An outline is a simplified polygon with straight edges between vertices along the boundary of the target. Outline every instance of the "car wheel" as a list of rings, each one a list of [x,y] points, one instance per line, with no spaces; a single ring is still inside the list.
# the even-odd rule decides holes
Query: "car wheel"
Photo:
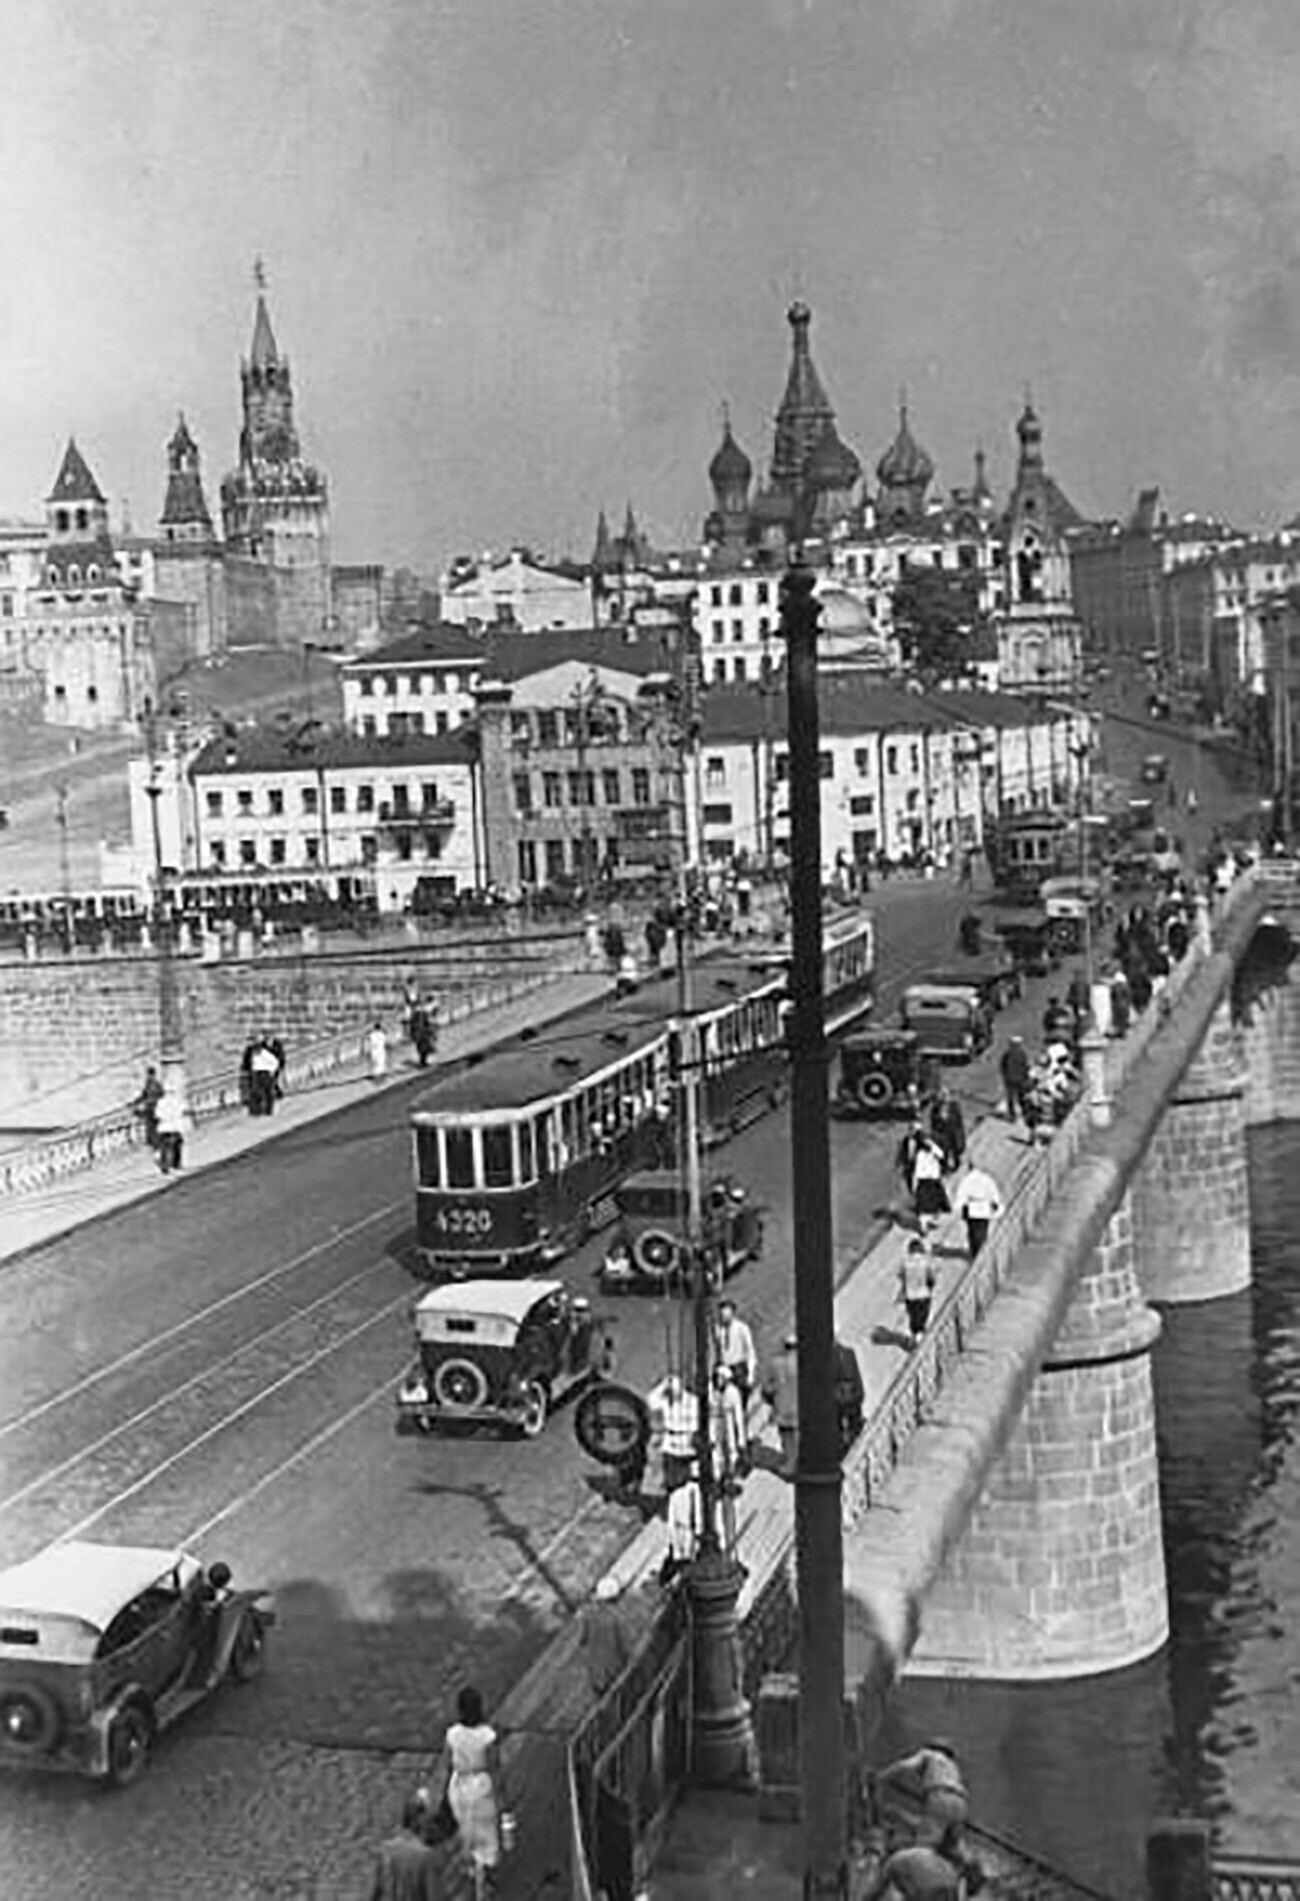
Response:
[[[857,1089],[858,1101],[864,1109],[874,1112],[882,1110],[891,1104],[895,1092],[891,1080],[883,1071],[865,1071],[859,1079]]]
[[[549,1413],[549,1402],[546,1387],[539,1381],[531,1381],[524,1390],[525,1409],[520,1422],[520,1434],[526,1438],[537,1438],[543,1430]]]
[[[128,1705],[112,1720],[107,1739],[107,1780],[111,1786],[121,1789],[129,1787],[138,1780],[147,1765],[152,1742],[151,1726],[144,1711],[136,1705]]]
[[[441,1405],[449,1411],[462,1413],[471,1412],[481,1407],[488,1398],[488,1381],[483,1369],[476,1362],[462,1358],[453,1358],[443,1362],[437,1369],[434,1381],[434,1392]]]
[[[665,1230],[650,1228],[635,1238],[632,1251],[635,1265],[646,1280],[658,1283],[666,1282],[683,1264],[683,1253],[680,1242]]]
[[[35,1755],[52,1751],[59,1740],[61,1724],[57,1706],[48,1694],[38,1685],[18,1687],[0,1697],[0,1737],[7,1747]]]
[[[242,1619],[231,1651],[230,1674],[235,1682],[242,1684],[254,1681],[262,1672],[265,1661],[265,1629],[254,1611],[249,1611]]]

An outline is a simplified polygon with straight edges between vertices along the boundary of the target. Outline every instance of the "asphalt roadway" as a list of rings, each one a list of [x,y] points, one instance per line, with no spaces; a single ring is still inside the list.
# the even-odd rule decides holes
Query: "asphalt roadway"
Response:
[[[132,1792],[114,1796],[73,1778],[9,1775],[0,1788],[0,1896],[13,1901],[364,1894],[372,1844],[391,1829],[395,1804],[430,1768],[458,1686],[474,1680],[492,1706],[516,1680],[637,1528],[626,1512],[599,1495],[562,1410],[538,1442],[396,1436],[393,1391],[408,1358],[412,1283],[399,1262],[412,1214],[406,1115],[414,1084],[401,1086],[0,1267],[0,1565],[64,1536],[188,1546],[275,1590],[279,1617],[264,1678],[246,1689],[226,1688],[160,1743],[152,1770]],[[718,1160],[757,1189],[768,1207],[767,1247],[732,1285],[766,1352],[775,1347],[792,1308],[788,1114],[774,1113],[728,1145]],[[894,881],[878,905],[882,1021],[906,979],[951,958],[960,896],[950,882]],[[832,1131],[838,1272],[848,1271],[890,1209],[896,1127],[837,1122]],[[656,1302],[630,1299],[608,1305],[617,1322],[621,1378],[647,1389],[664,1370],[665,1319]],[[955,1076],[970,1118],[991,1108],[993,1057]],[[565,1279],[590,1293],[600,1239],[564,1264]],[[1017,1006],[1014,1027],[1038,1026],[1045,982]]]

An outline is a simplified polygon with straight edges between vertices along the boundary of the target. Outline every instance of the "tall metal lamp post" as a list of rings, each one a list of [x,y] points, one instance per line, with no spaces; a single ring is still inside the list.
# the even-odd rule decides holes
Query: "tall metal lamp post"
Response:
[[[174,955],[173,920],[167,902],[166,875],[159,804],[162,794],[161,763],[157,755],[155,719],[151,713],[145,722],[151,772],[145,788],[149,800],[154,861],[152,916],[158,989],[161,1081],[185,1102],[186,1092],[183,1027]]]
[[[782,581],[780,611],[787,656],[792,941],[789,1043],[792,1067],[791,1138],[799,1429],[795,1500],[797,1591],[799,1608],[800,1772],[806,1897],[840,1896],[846,1889],[846,1781],[843,1728],[844,1656],[840,1454],[835,1399],[834,1287],[828,1104],[828,1059],[824,1025],[821,838],[817,641],[820,608],[814,596],[814,576],[796,560]]]

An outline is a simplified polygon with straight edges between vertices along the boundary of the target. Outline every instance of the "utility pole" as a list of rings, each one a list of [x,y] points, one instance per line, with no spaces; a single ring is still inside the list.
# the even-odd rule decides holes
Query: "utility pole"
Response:
[[[804,1897],[842,1896],[846,1882],[846,1779],[843,1730],[844,1656],[840,1454],[835,1399],[834,1275],[828,1108],[828,1062],[824,1023],[819,719],[817,693],[817,637],[820,608],[813,595],[814,577],[796,558],[781,584],[781,623],[786,645],[789,769],[792,942],[789,1042],[792,1068],[791,1137],[799,1425],[795,1504],[797,1592],[799,1606],[800,1778],[804,1849]]]
[[[150,803],[154,863],[153,906],[154,952],[157,964],[161,1079],[165,1087],[174,1088],[183,1103],[187,1100],[182,1020],[174,959],[173,920],[167,903],[166,882],[159,804],[162,793],[161,763],[158,757],[155,714],[147,713],[145,723],[150,769],[146,790]]]
[[[699,1544],[686,1576],[693,1637],[693,1679],[691,1759],[693,1780],[705,1786],[737,1786],[750,1779],[754,1743],[745,1689],[737,1603],[746,1573],[734,1550],[718,1536],[723,1477],[714,1465],[711,1407],[715,1330],[716,1234],[710,1233],[703,1208],[699,1105],[703,1050],[694,1012],[689,923],[692,914],[688,852],[683,852],[680,869],[676,936],[679,1016],[682,1024],[681,1124],[687,1207],[687,1262],[692,1311],[697,1412],[696,1447],[701,1520]],[[698,680],[688,655],[682,669],[680,771],[683,814],[688,811],[688,791],[700,805]]]

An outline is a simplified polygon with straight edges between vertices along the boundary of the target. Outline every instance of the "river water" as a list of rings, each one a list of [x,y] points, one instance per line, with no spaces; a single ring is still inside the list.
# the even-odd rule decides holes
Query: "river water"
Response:
[[[905,1682],[885,1748],[940,1733],[955,1741],[966,1763],[976,1815],[1115,1897],[1141,1897],[1145,1832],[1157,1814],[1194,1814],[1211,1821],[1220,1847],[1300,1858],[1300,1356],[1300,1124],[1255,1132],[1250,1147],[1254,1280],[1238,1297],[1166,1311],[1154,1360],[1172,1639],[1161,1656],[1133,1669],[1060,1685],[975,1685],[923,1680]]]

